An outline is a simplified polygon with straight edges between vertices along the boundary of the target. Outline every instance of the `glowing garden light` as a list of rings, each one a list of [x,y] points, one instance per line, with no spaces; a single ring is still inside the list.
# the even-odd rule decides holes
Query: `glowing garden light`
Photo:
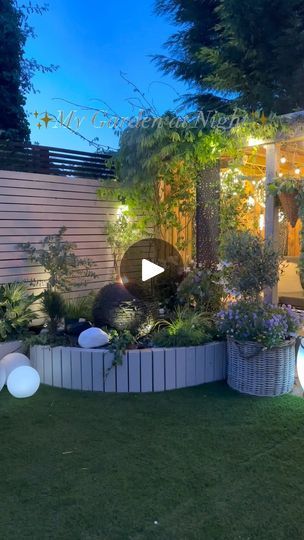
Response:
[[[6,380],[6,371],[4,367],[0,363],[0,391],[2,390],[5,384]]]
[[[282,157],[280,160],[280,161],[282,164],[286,164],[287,160],[286,157]]]
[[[17,368],[17,367],[24,366],[30,366],[30,362],[28,358],[28,357],[23,354],[15,352],[13,353],[8,354],[2,358],[0,365],[5,369],[6,376],[6,380],[7,379],[11,372]]]
[[[8,377],[7,382],[7,388],[11,395],[17,398],[27,398],[33,396],[37,391],[40,385],[40,377],[38,372],[33,368],[29,366],[24,365],[16,368],[12,371]]]
[[[299,168],[296,168],[295,170],[295,174],[300,175],[301,171]]]

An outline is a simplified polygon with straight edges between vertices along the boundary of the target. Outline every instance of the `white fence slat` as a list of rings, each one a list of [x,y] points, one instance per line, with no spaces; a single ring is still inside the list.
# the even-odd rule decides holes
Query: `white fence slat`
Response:
[[[35,349],[36,363],[36,368],[40,376],[40,379],[42,383],[45,383],[44,368],[44,356],[42,347],[39,347],[35,346],[34,349]]]
[[[171,390],[176,388],[176,360],[175,358],[176,354],[175,349],[165,349],[165,389],[167,390]]]
[[[37,368],[37,350],[36,346],[32,346],[30,350],[30,360],[32,367],[38,371]]]
[[[140,392],[141,387],[140,386],[140,352],[131,350],[132,351],[128,351],[128,356],[129,378],[129,392]]]
[[[176,386],[177,388],[181,388],[186,386],[186,349],[184,348],[177,348],[176,351]]]
[[[62,347],[61,350],[61,354],[62,376],[62,387],[64,388],[71,389],[72,387],[72,380],[71,359],[71,349],[69,348]]]
[[[165,355],[164,350],[153,349],[153,388],[155,392],[163,391],[165,388]]]
[[[152,351],[148,350],[142,350],[144,351],[140,351],[141,373],[141,391],[144,392],[152,392],[153,388],[152,381]]]
[[[127,393],[129,391],[128,382],[128,362],[127,355],[124,355],[123,359],[122,364],[117,366],[116,369],[116,373],[117,381],[116,379],[117,388],[117,392],[123,393]]]
[[[104,351],[96,351],[92,352],[92,367],[93,371],[92,375],[93,379],[93,390],[103,392],[104,390]]]
[[[75,349],[72,354],[71,360],[72,378],[72,389],[79,390],[83,389],[82,388],[82,384],[81,363],[81,351]]]
[[[206,355],[206,351],[205,346],[198,346],[197,348],[196,346],[195,356],[196,356],[195,360],[196,364],[196,384],[199,385],[204,383],[205,381],[205,375]]]
[[[195,347],[190,347],[186,349],[186,383],[187,387],[195,386],[196,382],[195,361]]]
[[[53,370],[52,353],[52,349],[45,347],[43,350],[44,371],[44,380],[45,384],[53,386]]]
[[[55,347],[52,352],[53,372],[53,386],[61,388],[62,386],[62,374],[61,353],[61,348],[59,347]]]
[[[83,351],[81,354],[81,365],[82,385],[82,389],[87,391],[92,390],[92,353],[88,351]]]
[[[213,343],[208,343],[210,344],[206,344],[206,379],[205,381],[206,383],[214,381],[215,365],[215,348]]]

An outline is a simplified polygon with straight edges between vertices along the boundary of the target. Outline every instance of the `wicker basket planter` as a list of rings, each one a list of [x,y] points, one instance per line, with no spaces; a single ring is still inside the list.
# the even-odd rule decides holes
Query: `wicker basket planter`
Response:
[[[287,218],[290,225],[294,228],[298,220],[299,216],[299,205],[296,196],[296,192],[292,193],[283,192],[278,195],[280,203],[284,213]]]
[[[228,385],[232,388],[242,393],[258,396],[268,396],[272,397],[281,395],[290,392],[293,388],[295,377],[295,361],[296,357],[295,350],[296,339],[290,340],[280,347],[272,349],[263,349],[261,345],[253,342],[241,343],[236,341],[232,338],[228,338]]]

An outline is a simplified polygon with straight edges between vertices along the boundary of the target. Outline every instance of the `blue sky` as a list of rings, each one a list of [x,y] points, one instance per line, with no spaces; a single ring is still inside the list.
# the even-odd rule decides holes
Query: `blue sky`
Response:
[[[76,117],[84,119],[79,131],[89,138],[99,137],[100,143],[117,148],[117,139],[111,129],[94,127],[92,123],[92,113],[83,111],[79,108],[64,102],[65,100],[86,106],[105,107],[96,100],[103,100],[121,115],[127,116],[133,113],[126,99],[134,96],[132,89],[121,79],[120,71],[126,73],[129,79],[133,82],[153,100],[159,111],[163,112],[175,106],[176,92],[183,93],[184,87],[172,78],[162,76],[148,56],[162,51],[162,45],[174,29],[166,20],[153,14],[153,0],[112,0],[112,2],[100,0],[49,0],[49,12],[42,16],[32,16],[31,21],[36,30],[37,38],[28,42],[27,54],[43,64],[59,64],[59,69],[54,74],[35,75],[34,84],[41,93],[29,95],[27,105],[32,133],[32,142],[53,146],[90,150],[88,144],[62,127],[54,128],[54,123],[45,128],[38,129],[37,124],[46,111],[57,116],[62,109],[65,119],[72,110],[76,111],[70,127],[76,127]],[[36,110],[39,114],[37,119],[32,115]],[[95,126],[99,125],[98,116],[95,120]],[[170,84],[172,88],[161,82]]]

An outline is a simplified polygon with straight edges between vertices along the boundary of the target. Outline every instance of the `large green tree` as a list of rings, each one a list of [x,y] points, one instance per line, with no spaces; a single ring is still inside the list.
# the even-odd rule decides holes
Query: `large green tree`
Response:
[[[17,140],[25,140],[29,138],[29,127],[24,109],[25,101],[25,96],[22,90],[22,60],[24,53],[24,46],[26,41],[26,37],[22,30],[21,12],[17,8],[12,0],[0,0],[0,103],[0,131],[1,138],[7,138]]]
[[[186,97],[199,105],[227,109],[237,106],[252,111],[263,109],[266,114],[273,112],[280,114],[304,108],[303,82],[304,78],[304,0],[214,0],[156,0],[156,10],[158,14],[167,15],[177,27],[177,32],[170,37],[166,44],[169,54],[155,57],[158,64],[165,72],[172,73],[179,79],[189,83],[191,94]]]
[[[29,141],[30,131],[25,109],[26,96],[32,87],[32,77],[37,70],[44,71],[52,71],[57,68],[52,65],[48,67],[40,65],[33,59],[27,58],[25,52],[25,47],[28,37],[34,37],[34,31],[32,27],[28,22],[28,18],[31,13],[42,13],[46,11],[46,6],[18,4],[16,0],[0,0],[0,138],[5,139],[19,141]]]

